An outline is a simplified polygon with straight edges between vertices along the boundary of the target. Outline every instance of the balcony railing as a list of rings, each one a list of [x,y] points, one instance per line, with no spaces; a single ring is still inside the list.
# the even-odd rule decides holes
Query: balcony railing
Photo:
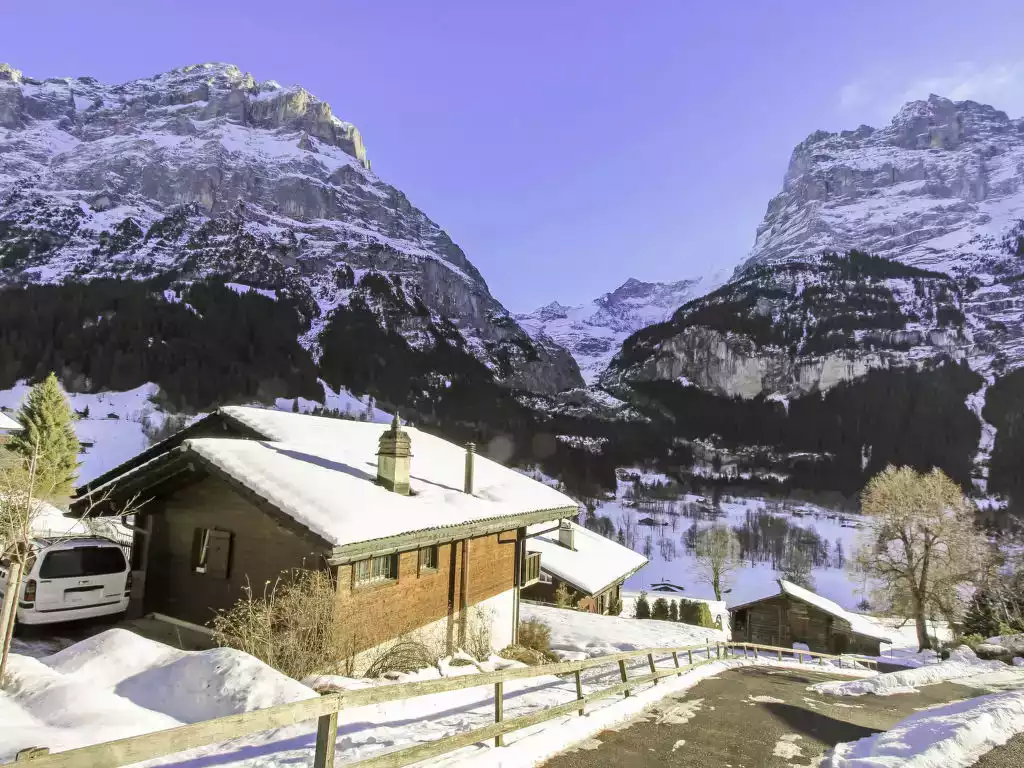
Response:
[[[540,564],[541,558],[541,553],[526,553],[523,564],[522,581],[522,586],[528,586],[539,581],[541,568]]]

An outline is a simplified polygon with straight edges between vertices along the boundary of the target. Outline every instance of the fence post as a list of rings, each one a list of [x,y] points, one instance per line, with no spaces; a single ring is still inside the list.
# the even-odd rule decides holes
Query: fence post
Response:
[[[583,696],[581,679],[581,675],[579,670],[575,670],[575,676],[576,690],[577,700],[582,700]],[[578,711],[579,715],[582,716],[584,715],[584,708],[582,705]]]
[[[754,652],[754,656],[755,660],[759,660],[759,650],[757,646],[754,646],[753,650]]]
[[[687,651],[688,655],[688,663],[691,667],[693,664],[693,653],[692,649]]]
[[[495,722],[500,724],[503,720],[503,682],[499,681],[494,684],[494,700]],[[494,742],[496,747],[504,747],[504,739],[502,734],[495,735]]]
[[[623,683],[627,683],[628,679],[625,660],[619,660],[618,665],[619,663],[620,675]],[[630,689],[627,687],[624,692],[625,697],[630,697]]]
[[[337,709],[319,717],[318,722],[314,762],[314,768],[333,768],[335,760],[335,753],[337,734],[337,724],[338,714]]]
[[[716,645],[716,657],[721,660],[723,656],[723,652],[727,652],[727,647],[719,641]]]
[[[656,670],[655,663],[653,658],[653,654],[648,654],[648,658],[650,670],[652,675],[656,674]],[[653,685],[657,685],[659,681],[656,677],[653,681]]]
[[[782,652],[780,648],[777,652],[777,659],[780,663],[782,660]]]
[[[709,661],[710,661],[711,657],[710,650],[710,643],[709,639],[706,639],[706,656]]]
[[[673,651],[672,654],[674,665],[679,670],[680,666],[680,665],[678,657],[678,653],[675,651]],[[679,672],[680,676],[683,673]]]
[[[819,658],[819,666],[825,665],[824,664],[824,657],[822,656],[820,657]]]

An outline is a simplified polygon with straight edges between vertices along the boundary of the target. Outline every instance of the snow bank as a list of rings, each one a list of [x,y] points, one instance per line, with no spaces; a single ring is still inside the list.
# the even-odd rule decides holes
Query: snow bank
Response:
[[[1024,731],[1024,692],[1014,691],[989,695],[917,713],[887,731],[849,743],[838,744],[822,765],[826,768],[887,768],[898,765],[902,768],[964,768],[974,764],[979,757]]]
[[[722,631],[675,622],[647,620],[601,615],[523,603],[521,607],[521,620],[540,620],[551,628],[551,648],[565,659],[578,659],[652,647],[677,647],[703,644],[727,639]]]
[[[810,686],[812,690],[821,693],[842,696],[857,696],[868,694],[886,696],[895,694],[916,692],[918,686],[974,676],[992,672],[1005,672],[1011,670],[1001,662],[980,660],[967,646],[962,646],[953,652],[948,660],[934,664],[879,675],[869,679],[844,682],[831,681]],[[1020,675],[1022,684],[1024,684],[1024,675]]]
[[[92,637],[41,660],[13,654],[9,663],[10,687],[0,693],[0,761],[11,760],[19,750],[31,746],[45,746],[58,751],[174,727],[179,725],[315,697],[317,693],[244,653],[229,648],[198,652],[182,651],[141,637],[127,630],[113,629]]]

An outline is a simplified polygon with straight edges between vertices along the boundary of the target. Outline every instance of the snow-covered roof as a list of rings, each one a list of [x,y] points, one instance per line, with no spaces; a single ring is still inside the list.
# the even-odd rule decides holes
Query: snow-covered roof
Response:
[[[258,433],[264,440],[201,437],[185,440],[184,447],[336,547],[419,531],[551,510],[553,520],[579,507],[576,501],[552,488],[477,454],[475,459],[473,495],[464,494],[465,448],[411,427],[403,427],[411,439],[411,496],[398,495],[376,484],[378,439],[387,427],[378,424],[305,415],[259,408],[224,407],[218,412]]]
[[[1,412],[0,413],[0,430],[20,430],[21,428],[20,424],[12,418]]]
[[[839,604],[784,579],[777,579],[781,591],[768,594],[757,600],[751,600],[740,606],[733,606],[731,610],[739,608],[779,594],[784,594],[800,601],[814,606],[824,612],[849,623],[853,632],[891,644],[891,639],[885,629],[879,626],[866,617],[846,611]]]
[[[569,521],[566,522],[573,528],[573,550],[560,545],[558,530],[551,530],[551,524],[538,524],[528,529],[528,536],[533,532],[548,531],[527,539],[527,551],[541,554],[541,570],[551,574],[592,595],[602,591],[613,583],[630,575],[648,562],[647,558],[616,542]]]

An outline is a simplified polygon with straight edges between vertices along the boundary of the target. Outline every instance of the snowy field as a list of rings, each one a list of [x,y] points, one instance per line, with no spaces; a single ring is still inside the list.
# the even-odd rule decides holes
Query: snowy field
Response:
[[[779,575],[775,567],[779,562],[779,554],[796,543],[815,555],[816,562],[811,572],[816,592],[851,610],[864,598],[865,584],[855,582],[844,565],[855,549],[858,534],[864,523],[863,517],[800,502],[779,503],[760,498],[724,498],[716,511],[708,498],[687,494],[677,499],[661,501],[635,501],[623,496],[624,484],[620,484],[618,499],[598,504],[595,514],[607,518],[616,529],[624,532],[624,544],[648,556],[650,563],[627,580],[625,588],[631,591],[649,590],[652,584],[665,581],[685,586],[683,597],[714,599],[712,588],[698,579],[695,558],[687,548],[687,539],[716,523],[745,531],[751,546],[743,568],[733,573],[729,581],[726,602],[732,606],[762,597],[770,591]]]

